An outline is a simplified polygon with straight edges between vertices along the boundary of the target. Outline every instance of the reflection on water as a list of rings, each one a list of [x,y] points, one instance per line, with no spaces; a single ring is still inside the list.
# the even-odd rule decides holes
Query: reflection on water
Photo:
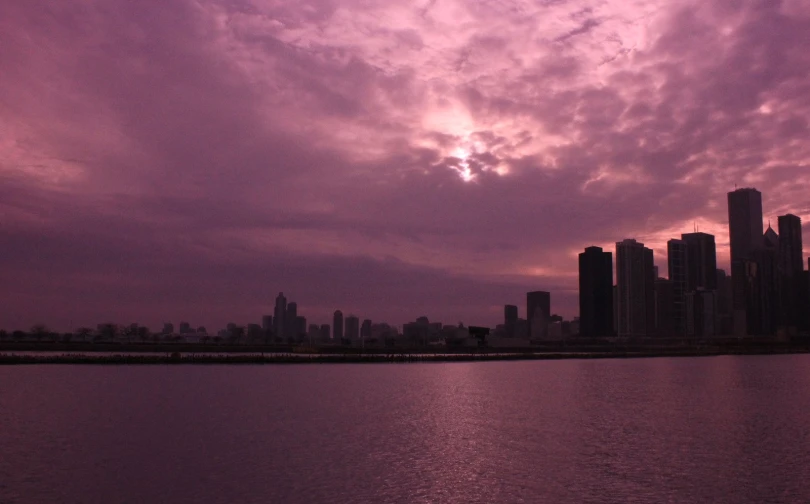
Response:
[[[542,361],[433,364],[242,366],[0,366],[0,502],[133,503],[145,502],[422,503],[516,502],[585,503],[665,502],[714,503],[810,502],[810,356],[741,357]]]

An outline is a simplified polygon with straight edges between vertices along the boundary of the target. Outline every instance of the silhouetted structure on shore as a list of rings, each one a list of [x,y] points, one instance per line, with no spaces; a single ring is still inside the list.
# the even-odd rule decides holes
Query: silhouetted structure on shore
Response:
[[[613,260],[611,252],[606,252],[600,247],[593,246],[585,249],[583,253],[579,253],[579,296],[580,318],[580,334],[584,337],[599,337],[610,336],[614,334],[613,325]]]

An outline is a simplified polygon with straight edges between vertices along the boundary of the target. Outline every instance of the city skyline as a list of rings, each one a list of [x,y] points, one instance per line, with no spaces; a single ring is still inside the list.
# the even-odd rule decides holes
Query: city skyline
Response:
[[[732,285],[728,294],[718,287],[720,275],[727,279],[730,272],[717,267],[716,236],[696,230],[668,240],[664,263],[668,275],[663,276],[653,250],[631,237],[615,243],[616,263],[612,263],[612,253],[591,245],[578,254],[579,311],[571,317],[561,316],[561,320],[578,320],[587,308],[583,335],[604,336],[611,332],[621,338],[656,337],[686,334],[695,323],[694,315],[686,313],[697,308],[689,297],[697,291],[706,291],[710,298],[699,300],[711,305],[711,333],[770,334],[784,324],[796,326],[803,317],[802,308],[810,297],[810,257],[807,257],[808,270],[804,270],[801,218],[792,214],[778,215],[777,224],[782,237],[774,231],[769,220],[766,231],[760,233],[758,221],[763,220],[762,193],[755,188],[737,188],[727,194],[729,222],[729,242],[737,244],[729,269],[738,268],[737,287]],[[332,325],[314,322],[297,313],[297,302],[289,300],[279,291],[272,308],[273,315],[263,315],[251,322],[228,322],[225,329],[219,330],[220,335],[238,327],[246,331],[269,331],[281,339],[297,336],[329,334],[331,340],[360,340],[370,333],[372,320],[364,318],[362,330],[359,318],[353,314],[344,315],[339,308],[332,313]],[[513,337],[520,331],[518,321],[525,325],[521,338],[546,339],[550,316],[560,317],[561,311],[552,308],[550,291],[532,291],[525,293],[526,311],[521,319],[517,305],[503,304],[503,318],[490,326],[504,328],[502,336]],[[752,308],[744,298],[750,295],[742,285],[742,278],[748,276],[751,260],[760,268],[766,267],[767,283],[773,291],[766,295],[768,317],[773,317],[771,323],[757,319],[752,325],[747,319],[760,308]],[[738,314],[733,314],[727,328],[720,333],[720,315],[713,311],[728,302],[732,311],[745,312],[746,318],[737,321]],[[542,330],[532,330],[534,307],[539,307]],[[196,332],[196,325],[182,321],[178,333]],[[390,325],[398,330],[414,323],[405,314],[404,321]],[[174,322],[164,322],[162,334],[174,333]],[[615,275],[616,283],[608,294],[606,281]],[[38,322],[31,327],[39,329],[60,330]],[[71,324],[67,332],[85,329],[93,324],[78,326]],[[95,324],[100,328],[118,324],[109,321]],[[119,327],[149,327],[133,322]],[[608,319],[613,319],[613,330],[606,329]],[[416,320],[428,320],[424,314]],[[590,290],[583,298],[583,288]],[[612,316],[604,312],[609,309],[613,311]]]
[[[571,319],[578,311],[578,254],[591,245],[615,253],[615,242],[632,237],[653,250],[660,276],[667,276],[667,240],[696,230],[716,236],[717,266],[731,273],[726,195],[737,186],[762,190],[763,229],[789,213],[802,219],[802,232],[810,233],[808,114],[810,110],[810,56],[794,49],[810,44],[810,16],[799,2],[673,2],[643,0],[630,7],[622,2],[514,2],[513,9],[459,2],[266,4],[262,2],[175,2],[156,8],[129,2],[39,5],[14,0],[0,4],[1,61],[0,124],[0,328],[27,329],[39,322],[59,330],[107,321],[137,321],[157,329],[168,319],[219,328],[229,321],[260,322],[280,290],[297,300],[310,321],[328,324],[334,310],[400,325],[421,314],[448,323],[494,326],[502,320],[505,303],[524,308],[526,291],[551,291],[553,311]]]

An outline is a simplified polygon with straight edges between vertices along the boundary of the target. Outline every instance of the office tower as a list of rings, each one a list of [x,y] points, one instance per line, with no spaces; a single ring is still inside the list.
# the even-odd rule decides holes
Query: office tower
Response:
[[[732,310],[734,333],[739,336],[751,334],[750,329],[756,327],[759,323],[749,324],[747,320],[750,314],[757,312],[759,308],[749,303],[757,304],[758,294],[745,290],[754,288],[758,285],[756,265],[752,264],[754,251],[762,246],[763,230],[761,193],[755,189],[749,188],[743,188],[728,193],[729,236],[730,242],[732,292]]]
[[[730,335],[733,333],[732,302],[732,286],[731,279],[723,269],[717,269],[716,276],[716,304],[716,314],[717,318],[716,323],[716,333],[719,335]]]
[[[657,278],[655,284],[655,332],[657,336],[664,338],[671,338],[677,336],[683,336],[675,331],[674,308],[675,308],[673,282],[670,280],[662,278]]]
[[[276,299],[273,320],[273,327],[274,337],[283,339],[285,336],[285,319],[287,307],[287,302],[282,292],[281,294],[280,292]]]
[[[585,248],[584,252],[579,254],[579,295],[580,317],[580,335],[584,337],[602,337],[614,334],[613,323],[614,308],[613,303],[613,260],[611,252],[605,252],[602,248],[593,246]]]
[[[285,314],[283,331],[285,340],[295,339],[298,335],[297,319],[298,315],[296,302],[288,302]]]
[[[708,338],[716,335],[716,329],[715,325],[716,317],[715,310],[716,304],[715,295],[715,291],[707,290],[701,288],[690,292],[686,296],[686,310],[687,328],[686,335],[690,338]]]
[[[309,324],[307,332],[307,338],[310,343],[317,342],[320,338],[320,326],[316,324]]]
[[[799,329],[805,325],[801,323],[803,312],[800,302],[804,298],[803,285],[803,258],[801,220],[798,216],[789,214],[778,217],[779,240],[778,257],[778,265],[780,277],[780,313],[781,325],[787,330],[790,335],[795,335]]]
[[[618,287],[615,283],[613,286],[613,333],[614,335],[618,334],[618,291]]]
[[[180,334],[184,334],[192,332],[191,326],[189,322],[181,321],[179,325],[179,332]]]
[[[324,342],[328,342],[330,339],[330,332],[331,328],[329,324],[322,324],[320,327],[320,332],[319,337],[320,335],[320,341]]]
[[[332,334],[333,340],[337,343],[341,343],[343,339],[344,331],[343,333],[344,325],[343,315],[340,310],[336,310],[333,315]]]
[[[504,305],[504,322],[506,337],[512,338],[515,337],[516,331],[516,326],[518,318],[518,307],[514,305]]]
[[[532,339],[540,339],[545,338],[550,315],[550,293],[542,291],[527,292],[527,320],[529,331],[529,337]]]
[[[167,322],[163,324],[162,334],[173,334],[174,332],[174,326],[171,322]]]
[[[654,287],[655,283],[653,251],[634,239],[627,239],[616,243],[616,261],[618,328],[618,336],[625,338],[643,338],[653,334],[655,323],[655,306]]]
[[[780,278],[778,266],[778,256],[780,239],[774,230],[769,225],[763,237],[763,246],[759,249],[754,251],[754,260],[757,266],[759,278],[759,289],[755,294],[759,303],[760,317],[757,325],[749,324],[750,334],[763,335],[775,335],[781,322],[779,302],[780,288]]]
[[[808,258],[808,270],[802,272],[802,285],[800,295],[798,302],[799,312],[800,329],[804,331],[810,330],[810,258]]]
[[[715,237],[710,234],[700,232],[681,234],[681,239],[686,243],[686,261],[687,273],[686,292],[694,291],[698,289],[717,290],[717,266]]]
[[[307,322],[306,317],[298,315],[295,319],[295,330],[292,336],[294,338],[300,339],[307,334]]]
[[[672,239],[667,242],[667,259],[668,263],[669,279],[672,283],[672,301],[673,303],[672,312],[673,329],[676,335],[686,335],[686,301],[688,269],[687,262],[687,241]]]
[[[361,339],[366,340],[371,339],[371,333],[372,321],[369,319],[364,319],[361,325],[360,331],[360,335]]]
[[[262,335],[262,329],[261,325],[253,323],[247,324],[247,335],[250,341],[254,342],[260,339]]]
[[[354,341],[359,339],[359,317],[352,315],[348,315],[345,319],[345,338]]]
[[[265,334],[267,334],[272,331],[273,327],[273,317],[270,315],[264,315],[262,318],[262,329]]]
[[[728,193],[729,234],[730,242],[731,261],[749,259],[752,252],[760,246],[763,234],[763,227],[761,193],[755,189],[749,188],[742,188]]]

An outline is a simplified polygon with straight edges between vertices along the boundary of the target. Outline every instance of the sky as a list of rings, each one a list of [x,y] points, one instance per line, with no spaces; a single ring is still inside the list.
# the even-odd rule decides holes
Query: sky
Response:
[[[0,3],[0,329],[26,329],[39,322],[59,331],[109,321],[160,327],[165,320],[219,328],[230,322],[258,322],[281,290],[311,322],[327,323],[334,309],[397,325],[425,314],[432,321],[491,326],[502,321],[504,304],[517,304],[525,317],[525,291],[550,290],[553,311],[569,318],[578,314],[577,254],[592,244],[614,251],[615,242],[632,237],[653,248],[662,275],[666,275],[666,240],[697,229],[717,235],[719,267],[728,268],[727,193],[737,186],[762,190],[765,222],[789,212],[803,217],[805,236],[810,230],[810,5],[804,0],[467,0],[250,0],[142,2],[118,0],[7,0]]]

